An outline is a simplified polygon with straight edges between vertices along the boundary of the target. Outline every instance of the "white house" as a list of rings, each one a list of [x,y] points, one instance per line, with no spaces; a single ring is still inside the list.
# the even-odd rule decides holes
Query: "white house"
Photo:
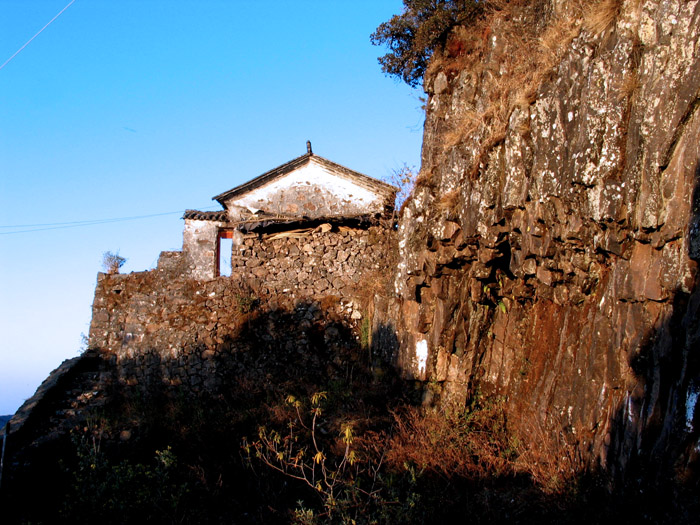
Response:
[[[181,255],[185,270],[197,279],[211,279],[218,276],[221,239],[240,239],[244,233],[259,232],[273,227],[278,231],[323,223],[328,224],[350,221],[373,225],[392,214],[397,188],[388,184],[335,163],[313,153],[308,141],[306,153],[247,182],[214,197],[224,208],[219,211],[186,210],[184,217],[183,250]]]

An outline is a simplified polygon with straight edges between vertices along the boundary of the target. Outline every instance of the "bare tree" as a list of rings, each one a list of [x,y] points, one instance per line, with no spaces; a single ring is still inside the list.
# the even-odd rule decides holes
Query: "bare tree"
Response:
[[[127,260],[127,259],[119,255],[119,252],[114,253],[110,251],[108,251],[103,254],[102,266],[104,271],[109,274],[118,274],[121,268]]]

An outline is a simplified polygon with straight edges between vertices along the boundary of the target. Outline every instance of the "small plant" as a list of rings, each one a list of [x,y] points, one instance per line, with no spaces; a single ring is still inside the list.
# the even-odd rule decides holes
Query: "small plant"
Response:
[[[369,356],[371,359],[371,336],[372,338],[371,329],[371,320],[369,316],[364,316],[363,320],[360,327],[360,344],[362,349],[369,351]]]
[[[313,525],[317,522],[316,517],[313,510],[305,508],[302,501],[297,501],[298,508],[294,512],[295,523],[297,523],[300,525]]]
[[[343,502],[340,495],[349,491],[358,491],[371,498],[373,494],[362,490],[354,484],[354,480],[360,473],[360,464],[355,451],[352,447],[355,437],[352,425],[348,423],[344,424],[337,439],[326,438],[322,441],[323,435],[328,432],[321,429],[322,406],[327,400],[327,391],[314,393],[309,400],[308,413],[311,417],[309,422],[304,414],[305,404],[290,394],[286,399],[286,404],[294,409],[296,416],[287,423],[288,432],[284,434],[261,426],[258,430],[258,439],[250,444],[244,439],[243,448],[250,459],[252,454],[269,467],[289,477],[303,482],[316,491],[321,498],[329,516],[341,509]],[[308,523],[314,514],[303,508],[296,512],[299,519],[304,518]]]
[[[401,167],[394,169],[391,173],[385,180],[398,188],[395,200],[395,210],[400,210],[415,186],[417,175],[417,171],[415,166],[408,166],[405,162]]]
[[[234,297],[237,311],[242,314],[246,314],[252,312],[257,307],[259,303],[259,299],[252,292],[248,293],[240,292],[242,293],[236,293]]]
[[[81,340],[79,348],[78,353],[81,354],[85,353],[89,348],[89,342],[90,344],[89,338],[85,333],[81,332],[80,336],[80,340]]]
[[[105,272],[109,274],[118,274],[121,268],[125,263],[127,259],[119,255],[119,252],[114,253],[110,251],[103,253],[102,266]]]

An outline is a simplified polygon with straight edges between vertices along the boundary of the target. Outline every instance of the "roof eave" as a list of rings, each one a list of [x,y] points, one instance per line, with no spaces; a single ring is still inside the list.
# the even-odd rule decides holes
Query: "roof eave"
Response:
[[[264,184],[267,180],[272,178],[276,175],[281,175],[296,167],[303,165],[313,156],[313,153],[307,153],[277,167],[272,169],[245,183],[235,187],[227,191],[213,197],[212,200],[215,200],[225,207],[225,201],[231,197],[238,194],[250,191]]]
[[[269,181],[307,163],[312,159],[327,167],[346,175],[351,178],[357,179],[371,190],[374,190],[388,198],[398,192],[399,188],[336,163],[318,155],[311,153],[307,153],[275,168],[266,172],[259,176],[245,183],[213,197],[212,200],[216,200],[225,208],[225,201],[232,197],[255,189],[263,185]]]

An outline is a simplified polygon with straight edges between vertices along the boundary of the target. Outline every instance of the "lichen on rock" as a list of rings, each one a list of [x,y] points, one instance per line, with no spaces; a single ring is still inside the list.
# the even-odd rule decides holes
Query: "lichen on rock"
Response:
[[[575,14],[576,2],[550,2],[540,12],[522,6],[495,12],[461,39],[472,51],[460,56],[437,53],[424,81],[428,97],[421,172],[415,192],[404,209],[399,228],[399,261],[394,287],[400,297],[400,365],[405,375],[440,382],[442,405],[461,405],[476,393],[506,397],[514,428],[540,428],[549,436],[564,432],[589,468],[620,474],[638,457],[672,465],[697,443],[698,434],[684,431],[686,388],[700,373],[693,349],[698,341],[698,189],[700,169],[700,58],[699,1],[621,1],[605,25],[590,23],[610,1],[592,4],[582,17]],[[550,59],[531,59],[540,70],[523,77],[506,57],[530,46],[533,33],[521,29],[529,23],[539,27],[541,46],[551,33],[567,31]],[[418,369],[417,342],[428,341],[427,369]],[[519,80],[528,78],[533,91],[528,94]]]

